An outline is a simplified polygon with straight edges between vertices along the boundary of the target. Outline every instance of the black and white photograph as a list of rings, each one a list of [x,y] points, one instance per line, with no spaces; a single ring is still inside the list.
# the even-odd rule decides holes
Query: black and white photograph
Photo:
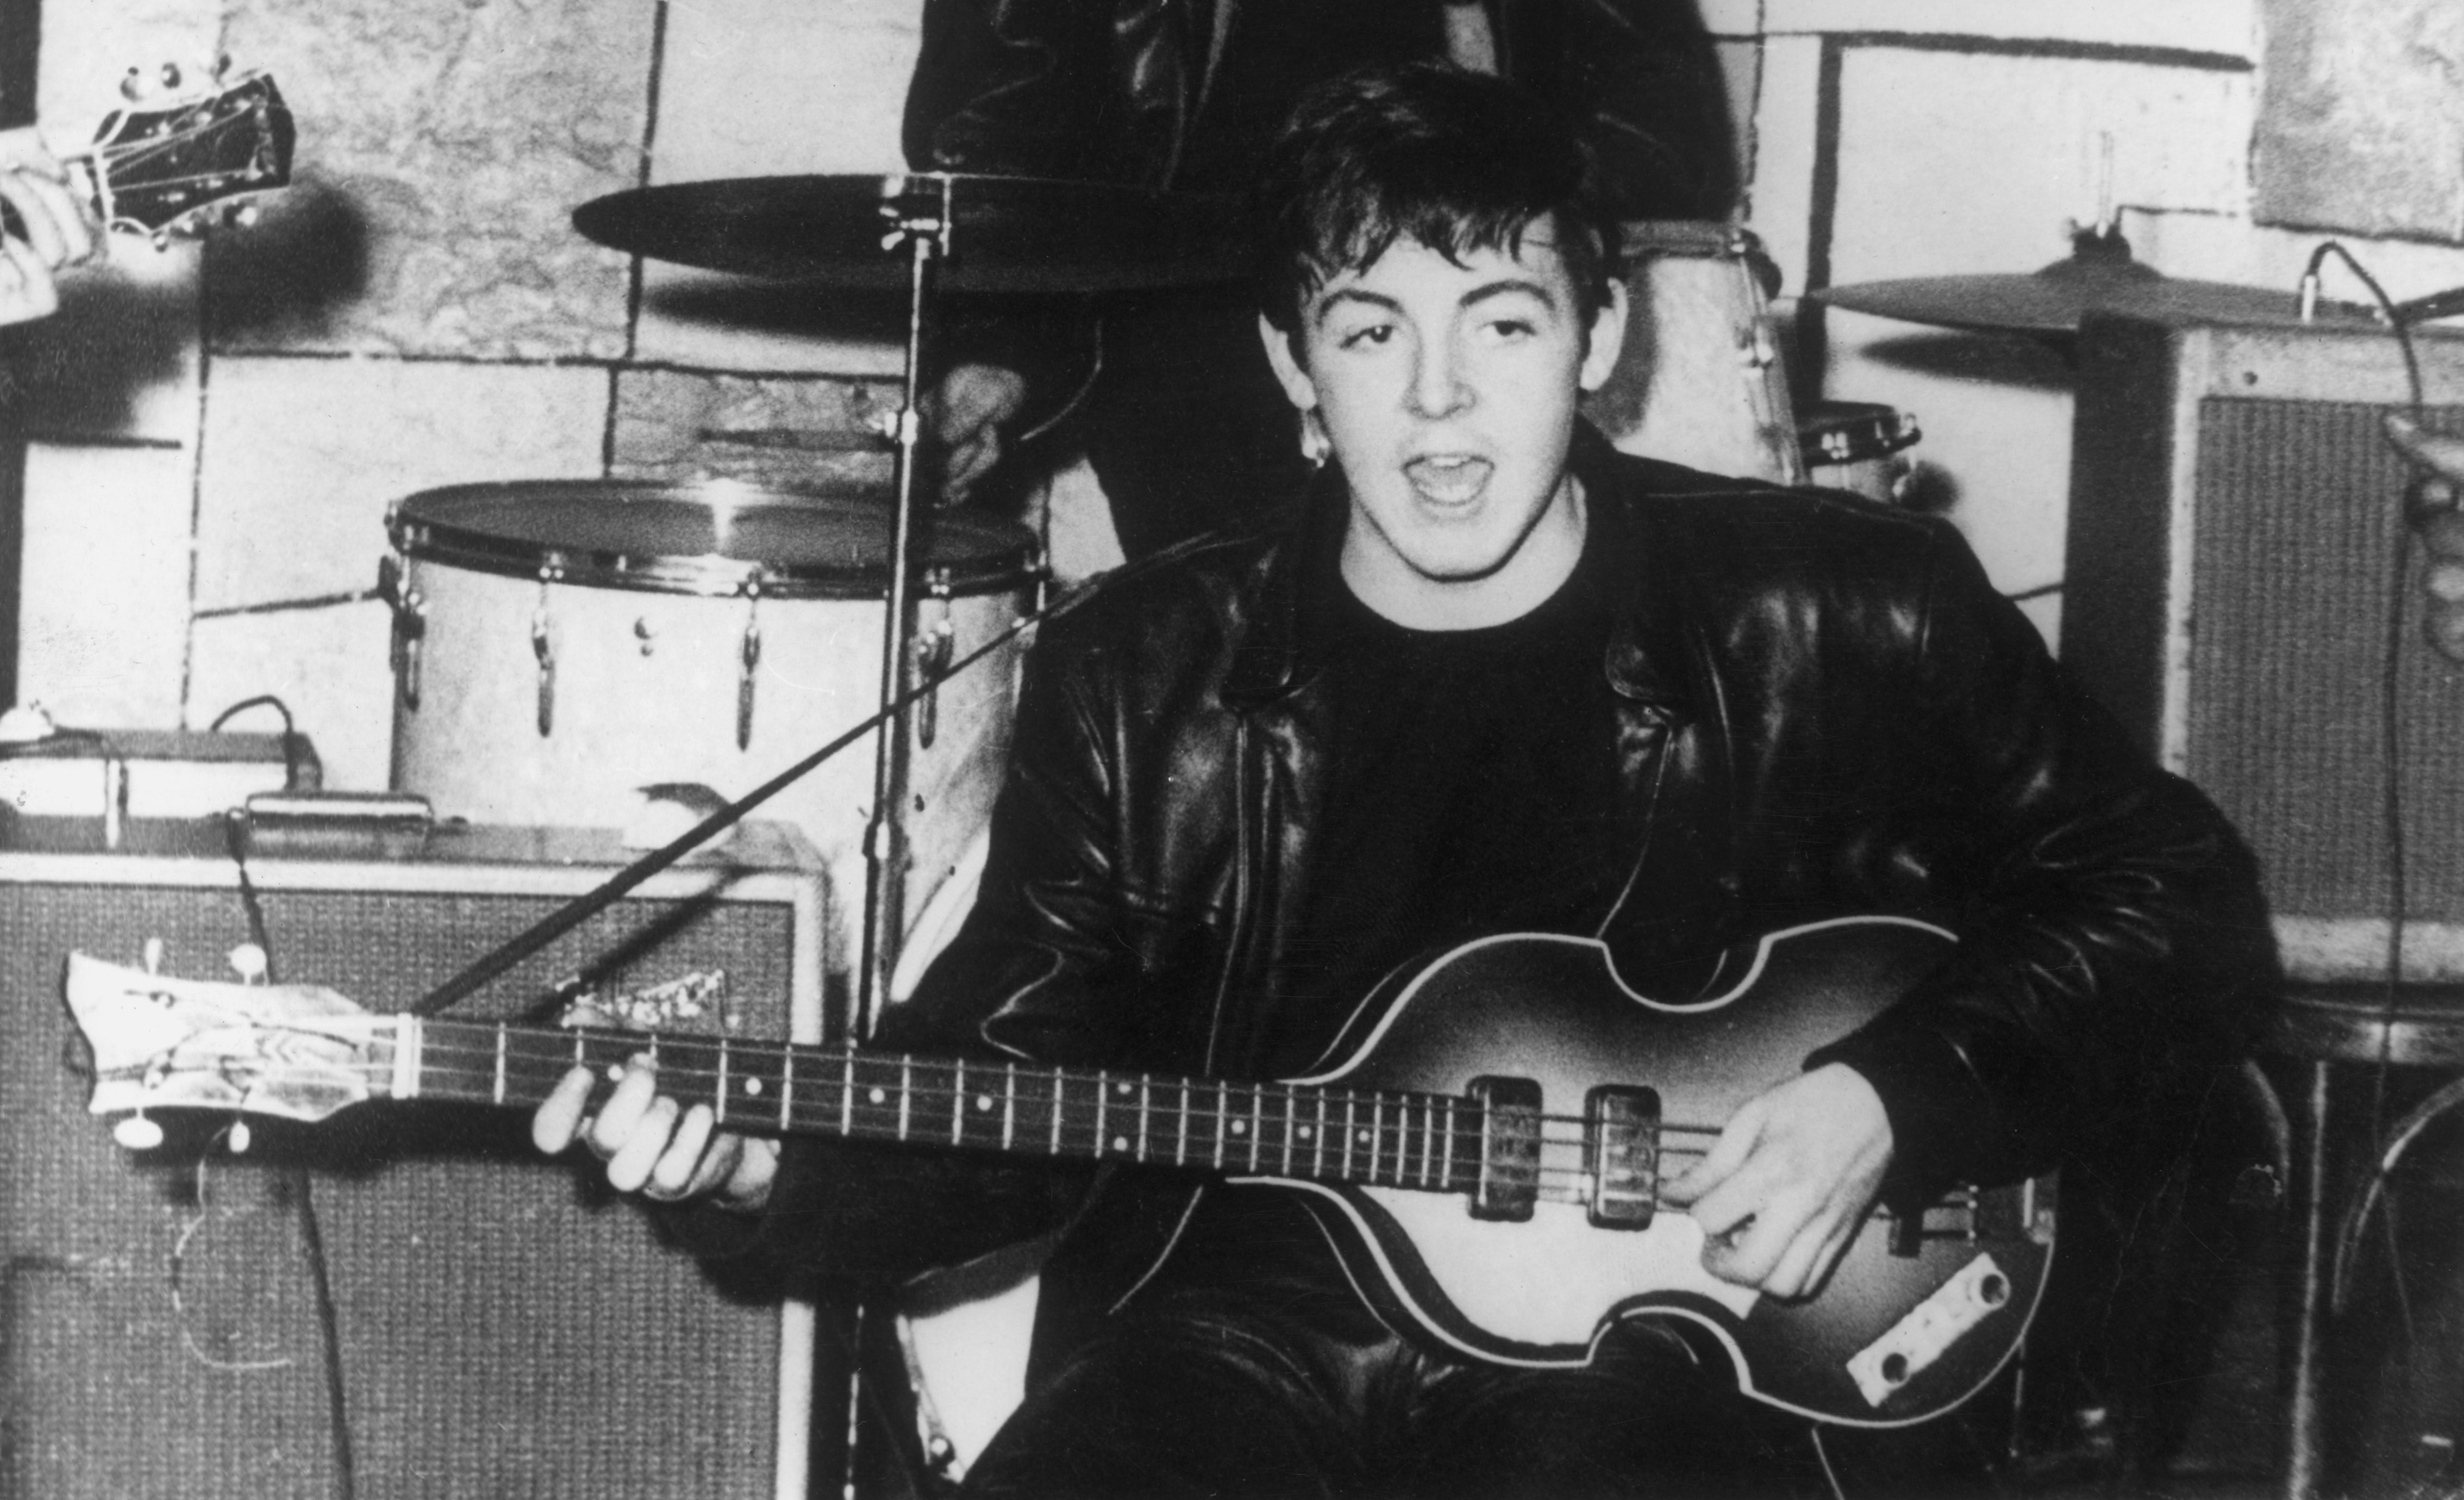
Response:
[[[2454,0],[0,0],[0,1500],[2453,1500],[2464,1492],[2464,12]]]

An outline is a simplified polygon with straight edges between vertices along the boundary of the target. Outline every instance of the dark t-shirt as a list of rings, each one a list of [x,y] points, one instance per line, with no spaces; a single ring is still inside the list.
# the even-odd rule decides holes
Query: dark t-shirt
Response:
[[[1617,773],[1614,698],[1602,672],[1611,616],[1592,549],[1562,586],[1532,612],[1496,628],[1448,632],[1415,631],[1381,618],[1344,590],[1330,611],[1325,688],[1331,707],[1324,801],[1317,809],[1300,930],[1285,956],[1284,1008],[1260,1018],[1261,1032],[1280,1039],[1265,1070],[1280,1077],[1306,1073],[1362,999],[1395,970],[1469,938],[1508,931],[1593,932],[1617,893],[1614,826],[1602,811],[1614,805]],[[1211,1190],[1157,1281],[1160,1287],[1278,1283],[1285,1293],[1324,1290],[1323,1316],[1348,1329],[1365,1317],[1317,1227],[1287,1189]]]

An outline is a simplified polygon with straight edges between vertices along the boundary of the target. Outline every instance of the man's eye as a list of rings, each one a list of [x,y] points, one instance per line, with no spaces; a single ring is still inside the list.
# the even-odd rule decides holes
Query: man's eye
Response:
[[[1493,320],[1486,325],[1490,338],[1503,342],[1513,342],[1532,337],[1536,332],[1536,326],[1529,320],[1509,318]]]
[[[1338,345],[1343,349],[1382,346],[1390,342],[1395,331],[1392,324],[1373,324],[1342,332],[1338,337]]]

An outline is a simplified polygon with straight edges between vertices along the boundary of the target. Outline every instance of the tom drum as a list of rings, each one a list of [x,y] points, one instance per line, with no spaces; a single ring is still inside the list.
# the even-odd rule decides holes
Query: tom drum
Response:
[[[1902,454],[1921,439],[1916,418],[1890,406],[1873,403],[1824,401],[1812,404],[1797,421],[1799,441],[1812,483],[1855,492],[1887,503],[1899,503],[1912,467]]]
[[[1735,226],[1717,222],[1648,221],[1624,225],[1629,307],[1626,342],[1617,367],[1586,404],[1587,413],[1620,450],[1716,473],[1790,484],[1805,482],[1779,342],[1769,309],[1778,274],[1752,234]]]
[[[641,809],[640,788],[683,782],[739,796],[876,711],[891,516],[879,494],[781,492],[729,482],[531,481],[438,488],[401,500],[390,517],[396,618],[392,785],[428,795],[441,814],[495,822],[627,826]],[[986,818],[1007,756],[1019,650],[1012,642],[953,676],[911,715],[909,919],[952,870]],[[957,661],[996,637],[1025,609],[1037,567],[1032,535],[1008,524],[946,512],[932,514],[920,538],[917,651],[928,663]],[[840,963],[864,877],[863,835],[870,815],[874,753],[869,736],[780,794],[767,812],[799,823],[828,861],[840,906]]]

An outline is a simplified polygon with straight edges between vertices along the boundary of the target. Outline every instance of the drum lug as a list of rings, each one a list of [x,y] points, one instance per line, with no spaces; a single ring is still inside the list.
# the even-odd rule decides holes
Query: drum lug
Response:
[[[549,609],[549,585],[545,579],[541,580],[539,600],[533,616],[531,630],[532,646],[538,665],[536,723],[538,733],[542,739],[551,736],[554,720],[556,662]]]
[[[920,621],[913,645],[917,684],[929,690],[917,704],[913,722],[918,747],[930,749],[937,733],[937,684],[946,674],[954,653],[955,632],[950,611],[951,577],[947,569],[935,569],[926,575],[925,582],[933,613],[929,619]]]
[[[424,599],[409,583],[409,560],[392,555],[381,559],[377,593],[391,608],[390,661],[403,706],[415,712],[420,706],[421,683],[421,648],[425,633]]]
[[[762,652],[758,610],[759,595],[756,587],[748,589],[744,632],[741,640],[736,739],[739,751],[749,749],[754,720],[757,670]]]

